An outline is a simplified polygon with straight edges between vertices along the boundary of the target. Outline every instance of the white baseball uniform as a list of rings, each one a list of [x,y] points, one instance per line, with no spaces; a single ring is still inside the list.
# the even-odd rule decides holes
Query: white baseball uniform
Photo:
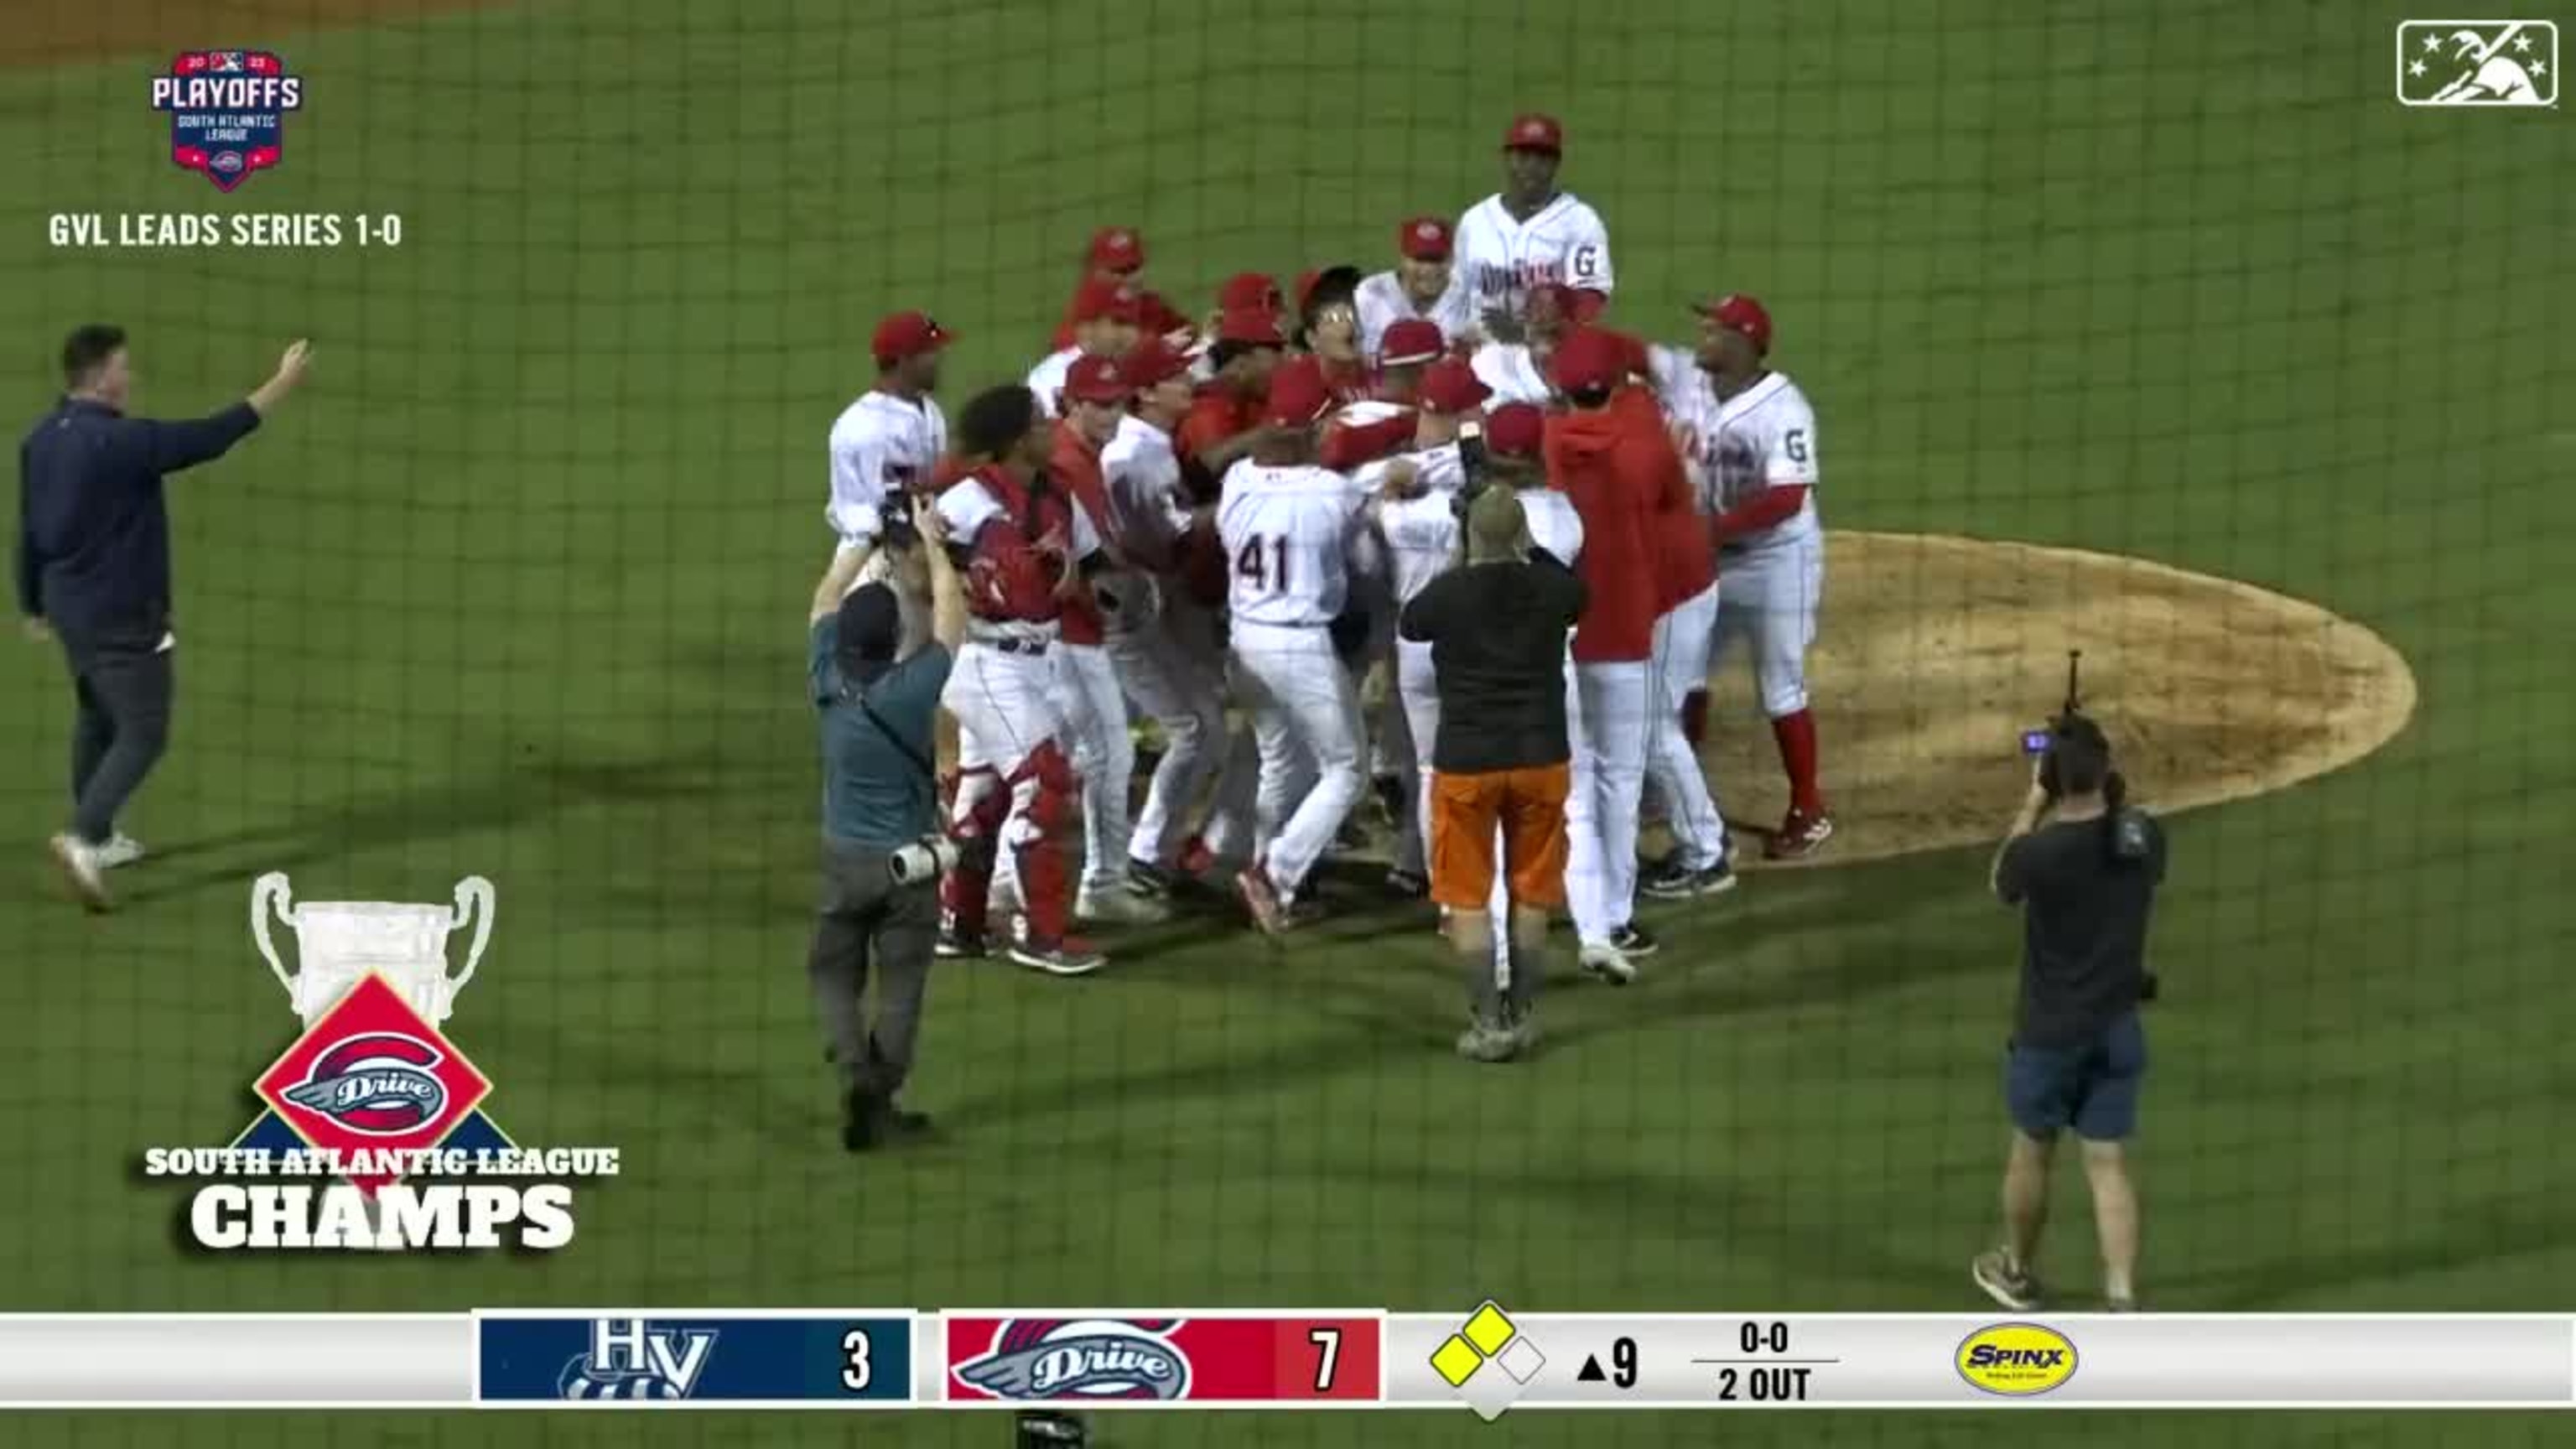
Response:
[[[1444,338],[1454,341],[1466,335],[1478,320],[1471,304],[1471,296],[1460,272],[1453,267],[1447,288],[1428,309],[1417,307],[1394,270],[1371,274],[1360,281],[1353,298],[1359,323],[1361,352],[1373,363],[1379,355],[1385,330],[1399,320],[1426,319],[1439,326]]]
[[[948,444],[946,418],[933,397],[907,400],[874,388],[850,404],[835,421],[829,433],[830,493],[826,516],[845,548],[873,544],[882,530],[881,506],[889,496],[926,483]]]
[[[1000,833],[995,888],[997,894],[1016,894],[1016,852],[1043,839],[1046,831],[1028,817],[1039,791],[1039,781],[1021,771],[1033,751],[1052,739],[1060,751],[1070,746],[1067,711],[1050,654],[1060,640],[1060,623],[972,618],[941,701],[958,722],[960,778],[954,812],[963,817],[981,796],[997,788],[1010,791],[1010,803]],[[953,540],[970,541],[990,522],[1008,517],[1006,505],[980,480],[969,476],[941,493],[937,507]],[[1099,549],[1099,539],[1085,511],[1073,506],[1068,567],[1076,567]]]
[[[1071,366],[1083,355],[1082,349],[1077,346],[1064,348],[1050,354],[1034,366],[1026,376],[1025,384],[1034,395],[1041,412],[1050,417],[1061,416],[1064,410],[1062,392],[1068,381]]]
[[[1800,389],[1783,373],[1766,374],[1716,408],[1700,442],[1714,511],[1734,510],[1773,486],[1805,486],[1809,491],[1796,512],[1782,522],[1720,548],[1720,606],[1711,651],[1711,668],[1721,663],[1729,640],[1742,639],[1751,646],[1762,709],[1775,720],[1807,708],[1806,656],[1814,641],[1822,597],[1824,549],[1817,494],[1820,476],[1814,410]]]
[[[1498,193],[1468,209],[1455,229],[1453,249],[1454,272],[1469,294],[1468,306],[1477,314],[1498,309],[1521,315],[1531,289],[1553,283],[1608,294],[1614,283],[1607,229],[1597,211],[1570,193],[1560,192],[1525,221],[1514,217]]]
[[[1181,474],[1170,434],[1133,415],[1124,418],[1101,456],[1104,490],[1114,516],[1105,530],[1134,568],[1122,575],[1117,587],[1135,589],[1136,596],[1106,618],[1105,645],[1121,686],[1143,712],[1160,726],[1166,743],[1125,847],[1131,860],[1158,866],[1170,866],[1184,837],[1187,814],[1220,761],[1224,733],[1222,665],[1190,647],[1182,632],[1196,622],[1180,609],[1168,606],[1161,579],[1169,574],[1173,546],[1187,516],[1180,502]]]
[[[1421,498],[1379,504],[1377,533],[1384,546],[1389,590],[1398,611],[1452,563],[1457,535],[1449,500],[1465,480],[1458,447],[1452,442],[1370,463],[1356,473],[1356,482],[1374,498],[1398,459],[1411,463],[1426,494]],[[1393,864],[1418,876],[1426,872],[1429,781],[1427,763],[1438,715],[1428,643],[1398,639],[1394,643],[1395,687],[1389,691],[1397,710],[1380,731],[1388,739],[1387,760],[1403,784],[1408,811],[1400,823]]]
[[[1489,408],[1520,402],[1546,407],[1555,395],[1542,363],[1527,344],[1488,342],[1477,349],[1469,361],[1475,374],[1493,393]]]
[[[1349,556],[1364,495],[1348,477],[1316,466],[1268,466],[1247,459],[1233,465],[1223,482],[1216,522],[1230,565],[1229,615],[1236,695],[1251,714],[1260,766],[1255,836],[1263,844],[1270,884],[1283,904],[1291,901],[1310,869],[1339,830],[1362,791],[1359,703],[1354,682],[1338,658],[1327,628],[1343,608],[1349,585]]]

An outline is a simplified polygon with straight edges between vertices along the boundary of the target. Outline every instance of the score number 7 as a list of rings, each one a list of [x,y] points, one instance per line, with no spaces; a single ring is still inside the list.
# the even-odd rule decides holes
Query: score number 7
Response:
[[[1310,1330],[1309,1343],[1317,1350],[1317,1368],[1314,1388],[1319,1394],[1331,1391],[1335,1381],[1343,1331],[1337,1327],[1321,1327]]]

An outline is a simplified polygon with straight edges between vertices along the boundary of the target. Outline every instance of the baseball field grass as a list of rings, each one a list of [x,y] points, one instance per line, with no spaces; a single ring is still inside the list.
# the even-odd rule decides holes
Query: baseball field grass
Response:
[[[2290,3],[1355,4],[1310,0],[1244,12],[1155,3],[570,3],[433,15],[275,0],[151,15],[128,50],[0,71],[0,326],[20,415],[43,410],[55,341],[93,317],[131,328],[147,411],[201,412],[248,389],[292,336],[316,339],[312,385],[233,457],[176,483],[181,699],[174,749],[126,824],[160,853],[120,878],[130,908],[92,920],[57,898],[40,847],[59,819],[70,705],[54,651],[0,649],[0,796],[19,865],[0,871],[0,1310],[449,1310],[498,1305],[1526,1305],[1557,1310],[1973,1310],[1964,1263],[1991,1235],[2017,922],[1985,898],[1982,849],[1757,875],[1720,902],[1645,916],[1670,944],[1634,990],[1556,989],[1541,1060],[1490,1072],[1451,1057],[1459,992],[1425,923],[1349,889],[1340,912],[1274,950],[1221,914],[1112,938],[1115,966],[1078,982],[976,963],[937,973],[915,1097],[946,1129],[926,1150],[854,1161],[838,1152],[802,976],[819,782],[801,680],[804,602],[826,558],[824,431],[868,378],[863,339],[880,312],[919,305],[959,331],[951,393],[1019,375],[1038,352],[1094,225],[1141,227],[1152,280],[1196,304],[1225,273],[1379,259],[1396,220],[1484,195],[1505,117],[1550,108],[1570,133],[1564,180],[1609,219],[1625,325],[1678,339],[1695,294],[1758,292],[1821,419],[1827,527],[1962,534],[2122,553],[2282,591],[2376,630],[2414,671],[2419,708],[2385,748],[2321,780],[2173,819],[2141,1169],[2150,1305],[2175,1310],[2567,1310],[2576,1306],[2576,983],[2568,824],[2576,815],[2576,421],[2576,150],[2561,112],[2406,111],[2389,94],[2390,8]],[[450,1028],[497,1085],[490,1110],[522,1142],[620,1145],[625,1174],[582,1195],[577,1243],[552,1257],[208,1260],[176,1247],[181,1192],[137,1178],[144,1147],[228,1141],[295,1021],[244,929],[250,880],[276,869],[306,898],[442,901],[467,873],[497,884],[493,943]],[[1109,1417],[1108,1445],[2540,1445],[2567,1424],[2503,1417],[1793,1415],[1731,1418]],[[13,1419],[10,1444],[1000,1445],[1004,1418]],[[260,43],[308,80],[280,165],[227,197],[171,166],[145,77],[176,48]],[[47,244],[57,212],[397,212],[399,247],[82,251]],[[2045,1267],[2071,1290],[2091,1276],[2092,1236],[2071,1169]],[[1720,681],[1725,729],[1754,729],[1741,674]]]

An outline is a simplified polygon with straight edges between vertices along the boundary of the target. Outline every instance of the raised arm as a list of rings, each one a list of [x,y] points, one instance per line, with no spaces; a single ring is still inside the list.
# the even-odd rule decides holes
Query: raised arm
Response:
[[[923,540],[927,559],[932,609],[931,637],[953,656],[964,640],[967,618],[962,584],[948,550],[948,523],[930,496],[915,494],[912,505],[915,527]]]

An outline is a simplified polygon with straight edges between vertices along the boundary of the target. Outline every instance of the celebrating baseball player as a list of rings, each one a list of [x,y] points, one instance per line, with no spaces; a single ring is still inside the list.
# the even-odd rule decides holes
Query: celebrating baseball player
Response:
[[[1222,693],[1223,662],[1213,622],[1179,579],[1181,539],[1191,523],[1172,437],[1193,398],[1185,360],[1156,339],[1148,339],[1120,363],[1134,405],[1099,456],[1108,513],[1103,532],[1128,569],[1114,585],[1121,604],[1105,613],[1108,652],[1120,686],[1161,732],[1165,743],[1126,845],[1129,888],[1150,897],[1167,896],[1197,798],[1215,773],[1226,740]]]
[[[1548,476],[1571,497],[1584,525],[1584,549],[1577,566],[1589,598],[1572,646],[1581,688],[1582,741],[1590,760],[1607,931],[1580,944],[1583,969],[1619,984],[1634,978],[1636,961],[1657,951],[1658,943],[1633,921],[1638,813],[1650,754],[1654,626],[1663,602],[1656,541],[1659,529],[1690,524],[1688,487],[1680,460],[1660,416],[1614,400],[1632,360],[1629,347],[1609,332],[1585,327],[1569,334],[1552,359],[1554,380],[1572,405],[1547,428]]]
[[[1052,417],[1064,413],[1062,395],[1068,374],[1078,360],[1087,357],[1119,358],[1132,349],[1138,338],[1142,314],[1140,293],[1124,282],[1096,276],[1085,281],[1078,291],[1070,312],[1074,343],[1049,354],[1032,369],[1025,380],[1043,411]]]
[[[1328,628],[1343,609],[1349,582],[1347,558],[1364,495],[1346,477],[1315,465],[1316,430],[1333,402],[1320,364],[1303,357],[1282,366],[1271,380],[1259,445],[1225,477],[1216,521],[1231,567],[1229,614],[1237,695],[1252,716],[1259,761],[1257,857],[1237,875],[1237,886],[1257,926],[1272,934],[1285,930],[1298,889],[1355,804],[1362,788],[1358,691],[1335,651]]]
[[[1556,186],[1564,139],[1559,121],[1543,114],[1526,114],[1513,121],[1503,141],[1505,188],[1465,212],[1456,229],[1454,263],[1487,341],[1522,341],[1523,314],[1531,291],[1556,283],[1576,290],[1570,316],[1579,323],[1591,320],[1606,303],[1614,283],[1607,230],[1599,215],[1587,204]]]
[[[1583,302],[1580,295],[1567,285],[1551,282],[1532,286],[1524,300],[1521,322],[1512,340],[1488,340],[1476,348],[1471,359],[1477,374],[1493,391],[1499,403],[1551,404],[1557,395],[1551,379],[1550,358]]]
[[[1064,601],[1081,586],[1081,572],[1098,567],[1099,545],[1088,515],[1045,471],[1052,444],[1048,423],[1025,386],[1005,386],[977,395],[959,416],[961,452],[973,470],[939,496],[939,509],[964,582],[970,616],[965,640],[941,701],[960,724],[960,767],[949,818],[961,861],[942,878],[941,955],[982,954],[996,867],[1014,879],[1027,923],[1004,947],[1011,961],[1053,974],[1078,976],[1100,968],[1105,958],[1068,938],[1069,882],[1053,832],[1072,818],[1080,786],[1067,751],[1065,713],[1050,652],[1060,646]]]
[[[1164,918],[1156,890],[1133,885],[1127,868],[1129,793],[1135,762],[1124,691],[1106,644],[1107,621],[1136,599],[1143,583],[1124,569],[1122,556],[1107,542],[1114,511],[1105,487],[1103,451],[1124,423],[1131,385],[1119,359],[1091,353],[1078,360],[1069,371],[1065,388],[1066,416],[1054,426],[1048,471],[1103,540],[1103,564],[1062,600],[1060,645],[1054,655],[1074,768],[1080,778],[1085,852],[1076,898],[1077,920],[1142,924]]]
[[[1383,343],[1389,329],[1401,321],[1417,321],[1436,326],[1444,337],[1464,339],[1476,324],[1470,292],[1453,267],[1453,230],[1447,221],[1425,215],[1404,222],[1397,232],[1398,260],[1393,269],[1368,275],[1359,283],[1353,298],[1360,329],[1362,354],[1383,363]]]
[[[1767,367],[1773,322],[1759,300],[1737,293],[1697,306],[1701,334],[1687,366],[1669,349],[1658,349],[1655,375],[1684,442],[1693,448],[1707,484],[1721,579],[1709,663],[1714,670],[1732,639],[1750,645],[1762,710],[1768,717],[1790,790],[1790,808],[1765,850],[1774,859],[1810,856],[1830,838],[1835,827],[1819,782],[1817,733],[1806,685],[1806,655],[1814,640],[1823,584],[1823,537],[1815,496],[1819,481],[1815,417],[1807,398],[1788,377]],[[1705,710],[1705,698],[1684,707],[1695,734]]]
[[[1128,287],[1137,297],[1137,324],[1148,334],[1167,338],[1180,347],[1190,327],[1188,319],[1176,311],[1161,295],[1145,288],[1142,275],[1146,257],[1143,237],[1131,227],[1109,226],[1096,231],[1086,251],[1081,281],[1063,319],[1048,343],[1050,351],[1061,351],[1075,345],[1082,288],[1097,280]]]

